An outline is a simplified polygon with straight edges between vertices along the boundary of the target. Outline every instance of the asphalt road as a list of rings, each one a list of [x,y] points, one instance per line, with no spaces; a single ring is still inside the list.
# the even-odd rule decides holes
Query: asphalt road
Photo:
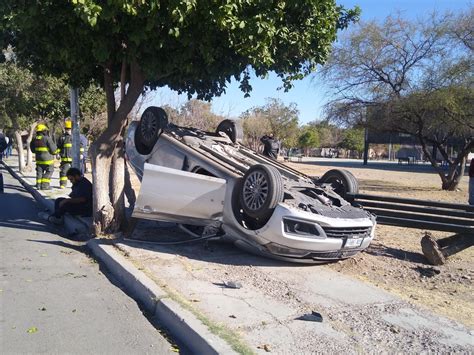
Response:
[[[153,353],[162,354],[171,352],[171,346],[147,319],[142,313],[136,303],[123,292],[112,278],[101,271],[98,264],[84,253],[84,248],[77,243],[59,236],[60,230],[43,222],[37,217],[40,207],[12,176],[3,170],[5,185],[5,193],[0,195],[0,353],[5,354],[33,353],[118,354]]]

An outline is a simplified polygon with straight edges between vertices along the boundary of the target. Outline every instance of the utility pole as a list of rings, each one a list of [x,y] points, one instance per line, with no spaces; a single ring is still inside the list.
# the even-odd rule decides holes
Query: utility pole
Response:
[[[72,126],[72,156],[73,160],[72,163],[72,167],[79,169],[81,164],[80,157],[80,137],[78,117],[79,113],[78,90],[77,88],[70,87],[70,106]]]
[[[369,139],[368,128],[366,125],[364,135],[364,150],[363,161],[363,165],[367,165],[368,163],[368,159],[369,143]]]

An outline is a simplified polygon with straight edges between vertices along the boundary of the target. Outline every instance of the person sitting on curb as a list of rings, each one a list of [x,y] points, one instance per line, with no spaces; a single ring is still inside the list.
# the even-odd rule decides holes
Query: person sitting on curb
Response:
[[[68,213],[72,215],[78,215],[86,217],[92,216],[92,207],[93,203],[92,198],[92,184],[87,178],[82,175],[79,169],[75,168],[71,168],[67,171],[66,175],[68,179],[72,184],[72,192],[69,194],[70,198],[57,198],[55,201],[55,208],[54,213],[48,216],[47,220],[55,224],[62,224],[64,220],[64,214]]]

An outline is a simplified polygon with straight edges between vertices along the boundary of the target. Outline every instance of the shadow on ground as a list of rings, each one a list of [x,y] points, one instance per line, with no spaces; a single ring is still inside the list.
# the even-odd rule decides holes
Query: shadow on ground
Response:
[[[292,266],[303,266],[308,264],[299,264],[271,259],[262,255],[257,255],[240,249],[231,243],[212,240],[196,241],[192,241],[192,237],[180,229],[175,225],[170,223],[164,224],[159,222],[140,220],[131,236],[120,243],[136,248],[174,255],[179,255],[191,259],[213,263],[229,265],[274,267],[279,266],[285,267]],[[182,244],[173,245],[161,244],[161,243],[177,242]],[[189,243],[181,243],[184,241],[189,241]]]
[[[422,253],[412,252],[385,246],[378,244],[371,244],[365,252],[370,255],[377,256],[382,256],[397,259],[402,261],[413,262],[422,264],[426,264],[428,262]]]

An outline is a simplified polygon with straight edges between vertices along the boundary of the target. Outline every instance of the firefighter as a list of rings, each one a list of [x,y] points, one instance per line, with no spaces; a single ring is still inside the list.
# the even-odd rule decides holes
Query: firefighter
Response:
[[[35,153],[36,161],[36,189],[47,190],[51,189],[50,183],[54,168],[54,155],[57,154],[57,147],[48,134],[48,127],[44,124],[39,124],[36,129],[36,136],[30,145],[31,150]]]
[[[58,148],[60,156],[60,188],[65,188],[67,185],[67,179],[66,172],[71,168],[72,160],[72,122],[69,120],[65,120],[65,129],[64,133],[58,140]]]

